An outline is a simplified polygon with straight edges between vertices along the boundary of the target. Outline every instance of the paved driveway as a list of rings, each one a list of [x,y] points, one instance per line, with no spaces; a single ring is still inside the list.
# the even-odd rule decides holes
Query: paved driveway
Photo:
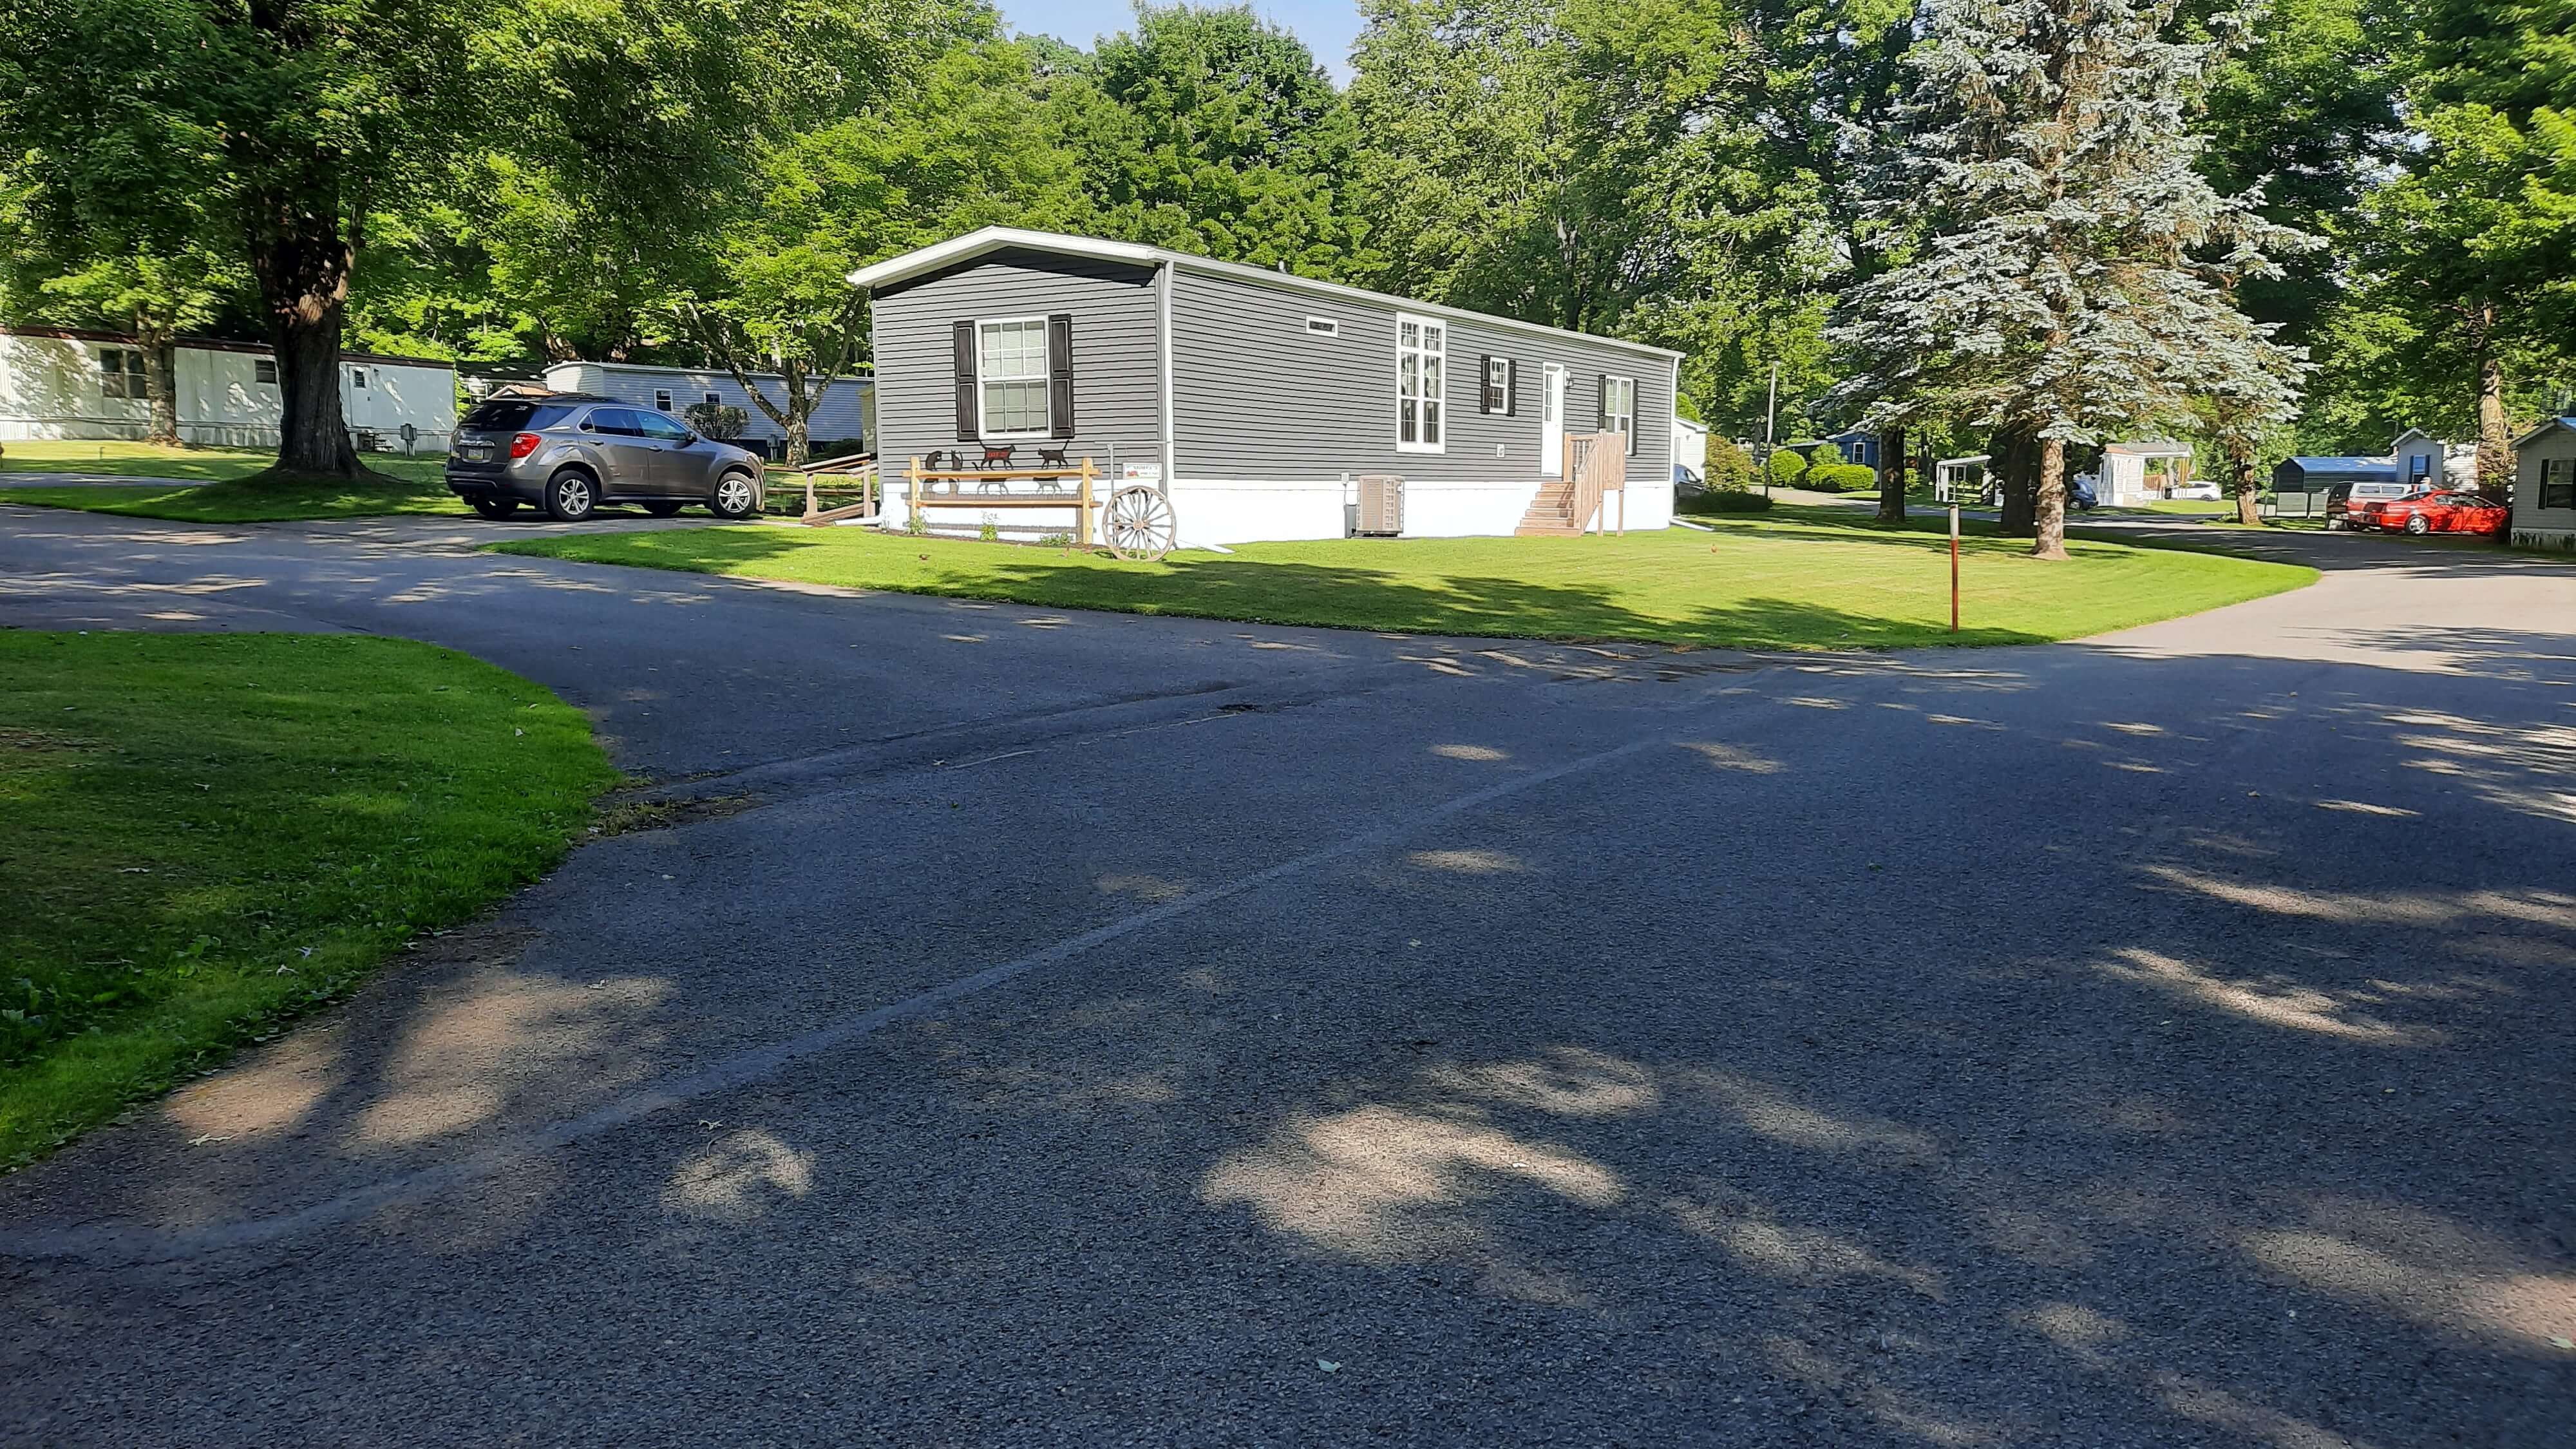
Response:
[[[0,1187],[0,1439],[52,1443],[1339,1443],[2564,1445],[2576,1400],[2576,573],[2528,558],[2292,539],[2332,567],[2316,588],[2082,645],[1839,659],[1514,647],[821,594],[472,554],[403,525],[213,531],[0,512],[0,616],[384,630],[454,643],[545,681],[595,713],[622,759],[709,805],[687,825],[601,840],[485,924],[432,942],[348,1008]]]

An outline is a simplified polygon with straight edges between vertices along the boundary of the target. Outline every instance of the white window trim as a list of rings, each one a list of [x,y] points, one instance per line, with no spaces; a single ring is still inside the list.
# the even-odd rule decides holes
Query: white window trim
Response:
[[[1445,319],[1410,313],[1399,313],[1396,320],[1394,368],[1395,372],[1395,448],[1397,452],[1435,455],[1445,454],[1448,429],[1446,345],[1450,325]],[[1417,401],[1436,401],[1439,407],[1438,442],[1405,441],[1402,435],[1403,361],[1408,350],[1402,340],[1403,328],[1408,321],[1420,328],[1440,328],[1441,345],[1436,354],[1440,361],[1441,386],[1437,399],[1417,394]],[[1428,348],[1418,346],[1410,350],[1418,356],[1435,356]],[[1424,375],[1417,367],[1417,377]]]
[[[1624,414],[1610,412],[1605,408],[1605,424],[1612,418],[1618,419],[1624,426],[1612,430],[1621,432],[1625,439],[1625,456],[1637,456],[1636,410],[1637,406],[1637,379],[1633,376],[1604,374],[1608,382],[1625,384],[1627,410]]]
[[[1046,314],[975,319],[976,357],[976,410],[978,441],[1048,439],[1052,437],[1053,372],[1051,355],[1047,350],[1051,345],[1046,336],[1048,320]],[[1041,425],[1034,430],[1004,432],[991,430],[986,417],[987,384],[982,339],[987,328],[1030,324],[1035,323],[1040,330],[1042,366],[1038,379],[1045,387],[1045,402],[1041,409]]]
[[[674,411],[674,395],[671,389],[655,389],[655,409],[667,415]]]

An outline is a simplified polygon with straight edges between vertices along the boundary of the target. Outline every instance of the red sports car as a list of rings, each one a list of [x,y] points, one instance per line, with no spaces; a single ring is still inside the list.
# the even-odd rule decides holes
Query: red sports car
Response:
[[[2379,500],[2369,506],[2367,513],[2356,506],[2354,525],[2418,535],[2434,533],[2467,533],[2501,535],[2509,527],[2510,507],[2476,492],[2420,491],[2395,499]]]

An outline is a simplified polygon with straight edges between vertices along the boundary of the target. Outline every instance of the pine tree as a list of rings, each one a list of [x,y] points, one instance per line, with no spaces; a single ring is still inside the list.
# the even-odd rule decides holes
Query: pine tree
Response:
[[[1924,38],[1906,56],[1914,86],[1896,112],[1901,142],[1876,176],[1877,205],[1918,238],[1908,259],[1851,291],[1831,335],[1859,364],[1839,393],[1875,427],[1935,416],[2029,442],[2035,455],[2033,556],[2063,558],[2065,446],[2206,421],[2219,397],[2237,429],[2269,428],[2287,420],[2303,360],[2234,306],[2237,282],[2278,272],[2271,257],[2311,243],[2301,234],[2261,219],[2255,192],[2223,197],[2194,168],[2202,144],[2191,128],[2209,70],[2246,17],[2222,16],[2214,42],[2180,39],[2174,0],[1930,0]]]

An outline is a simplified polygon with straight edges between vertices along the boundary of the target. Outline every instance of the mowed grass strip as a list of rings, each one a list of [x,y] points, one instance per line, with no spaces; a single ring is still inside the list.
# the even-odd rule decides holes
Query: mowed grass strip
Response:
[[[461,921],[556,863],[589,819],[592,799],[617,779],[582,715],[534,683],[453,652],[407,641],[345,636],[0,633],[0,1166],[24,1162],[314,1005],[345,994],[412,934]]]
[[[1230,556],[1185,550],[1157,563],[1122,562],[1101,554],[839,529],[760,527],[645,534],[545,536],[498,544],[500,551],[556,558],[1039,605],[1434,634],[1642,641],[1747,648],[1871,648],[2033,642],[2085,636],[2276,593],[2314,580],[2314,570],[2203,553],[2075,540],[2067,563],[2028,559],[2023,541],[1974,536],[1963,544],[1963,632],[1950,634],[1947,538],[1917,529],[1887,530],[1831,509],[1784,510],[1755,519],[1710,519],[1711,533],[1685,529],[1607,537],[1361,540],[1243,545]]]
[[[467,506],[444,486],[442,457],[366,455],[364,461],[375,476],[358,480],[319,479],[275,473],[274,454],[242,450],[161,448],[136,442],[9,442],[0,463],[0,502],[191,522],[234,523],[412,514],[462,514]],[[45,484],[46,477],[63,474],[196,480],[163,487],[135,484]]]

